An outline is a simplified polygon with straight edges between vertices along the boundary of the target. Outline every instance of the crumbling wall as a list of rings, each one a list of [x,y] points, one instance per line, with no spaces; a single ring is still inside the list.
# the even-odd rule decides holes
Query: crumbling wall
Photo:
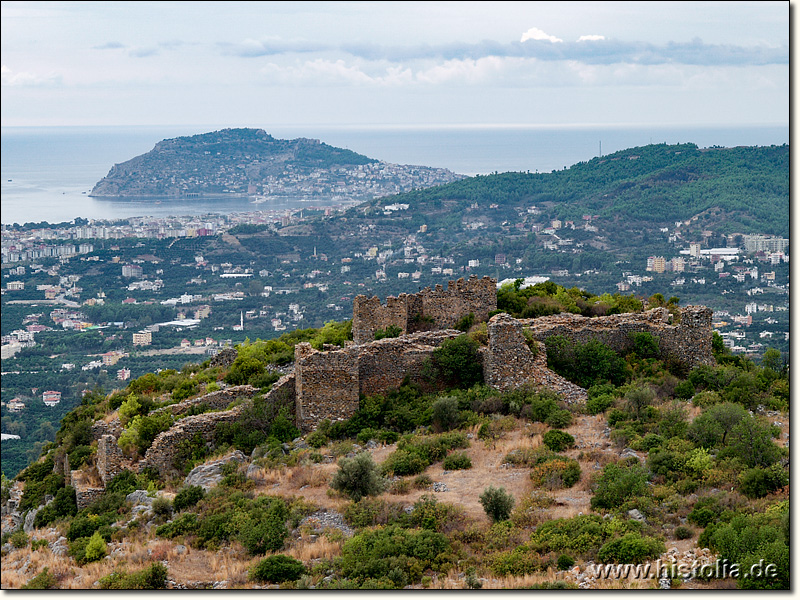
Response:
[[[680,322],[676,325],[669,325],[670,313],[666,308],[657,308],[641,313],[628,313],[598,317],[585,317],[567,313],[534,319],[520,320],[534,338],[542,342],[552,335],[562,335],[575,342],[585,343],[591,339],[597,339],[621,354],[629,352],[633,346],[631,334],[639,332],[648,332],[658,339],[662,357],[669,357],[690,368],[702,364],[715,364],[712,349],[711,309],[703,306],[688,306],[681,309]]]
[[[384,307],[376,296],[369,298],[363,295],[356,296],[353,305],[353,339],[356,344],[364,344],[374,340],[375,332],[380,329],[384,330],[390,326],[396,326],[404,333],[412,333],[428,329],[439,330],[452,327],[458,319],[472,312],[477,320],[487,320],[489,313],[497,309],[496,294],[496,280],[486,277],[479,279],[473,275],[467,280],[450,281],[446,289],[438,284],[434,289],[426,288],[416,294],[402,294],[398,297],[388,297]]]
[[[123,465],[124,457],[120,449],[117,444],[117,439],[112,435],[106,434],[101,437],[98,443],[96,458],[96,468],[104,485],[107,485],[110,480],[124,469]]]
[[[524,336],[522,323],[506,314],[502,313],[493,317],[488,323],[489,348],[484,354],[484,380],[487,385],[504,392],[528,385],[546,387],[556,392],[568,403],[586,402],[587,397],[586,391],[547,368],[544,344],[538,343],[538,349],[535,355],[527,344]]]
[[[241,398],[253,398],[260,390],[250,385],[241,385],[227,388],[212,392],[196,398],[190,399],[158,409],[152,412],[168,411],[177,416],[189,412],[191,408],[205,403],[212,410],[221,410],[227,408],[232,402]]]
[[[247,397],[246,401],[230,410],[206,413],[185,417],[176,422],[170,429],[158,435],[140,463],[140,468],[155,467],[162,475],[170,473],[175,469],[175,461],[182,442],[193,440],[198,433],[208,444],[212,443],[217,424],[236,421],[252,402],[252,398],[248,394],[256,389],[249,386],[238,386],[240,389],[235,398]],[[290,374],[281,378],[264,397],[266,401],[276,403],[281,407],[294,405],[295,374]],[[230,388],[227,393],[237,388]]]
[[[395,338],[385,339],[366,344],[358,348],[358,357],[360,393],[364,395],[371,395],[383,393],[390,389],[399,387],[407,376],[412,381],[420,381],[424,378],[423,370],[426,360],[430,359],[434,350],[446,340],[454,338],[463,333],[457,330],[447,329],[439,331],[417,333]]]
[[[357,349],[351,348],[325,352],[315,351],[308,342],[295,345],[295,381],[296,411],[298,426],[304,431],[313,429],[323,419],[337,420],[349,418],[358,409],[359,393],[359,373]]]

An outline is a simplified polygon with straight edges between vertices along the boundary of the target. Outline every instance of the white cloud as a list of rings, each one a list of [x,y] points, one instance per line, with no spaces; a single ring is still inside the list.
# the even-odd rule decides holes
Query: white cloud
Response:
[[[549,41],[555,43],[563,42],[563,40],[554,36],[548,34],[540,29],[534,27],[523,33],[520,41],[525,42],[529,40],[538,40]]]
[[[586,41],[601,41],[606,39],[605,36],[601,35],[589,34],[591,35],[583,35],[579,37],[577,41],[579,42]]]
[[[2,86],[15,87],[35,87],[54,86],[61,83],[61,76],[52,73],[42,76],[31,73],[23,72],[15,72],[5,65],[0,66],[0,82]]]

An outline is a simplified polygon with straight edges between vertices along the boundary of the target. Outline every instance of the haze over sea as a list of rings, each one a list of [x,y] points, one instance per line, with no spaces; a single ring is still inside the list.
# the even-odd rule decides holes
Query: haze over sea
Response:
[[[350,128],[309,126],[273,127],[254,125],[262,128],[275,137],[285,139],[301,137],[315,138],[333,146],[343,147],[376,159],[394,163],[443,167],[465,175],[512,171],[547,172],[568,167],[603,154],[652,143],[696,143],[699,147],[722,146],[761,146],[789,144],[789,126],[691,128],[548,126],[399,127],[383,126]],[[220,126],[170,127],[41,127],[3,128],[0,147],[1,207],[0,216],[3,224],[47,221],[54,223],[81,217],[92,219],[119,219],[136,216],[196,215],[210,213],[248,212],[257,210],[297,208],[309,205],[299,200],[255,205],[246,199],[216,200],[124,201],[91,198],[88,194],[96,182],[104,177],[112,166],[149,151],[162,139],[217,130]]]

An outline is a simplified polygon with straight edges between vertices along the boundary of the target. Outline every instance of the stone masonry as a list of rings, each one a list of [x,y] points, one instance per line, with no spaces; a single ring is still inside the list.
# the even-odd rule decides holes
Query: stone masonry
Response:
[[[328,351],[317,351],[307,343],[298,344],[295,349],[296,401],[297,425],[304,431],[313,430],[322,419],[338,420],[350,418],[358,409],[360,396],[381,393],[400,386],[405,377],[415,380],[421,379],[424,362],[444,340],[456,337],[462,332],[454,330],[423,332],[375,341],[366,344]]]
[[[712,349],[711,309],[703,306],[688,306],[681,309],[679,325],[670,325],[670,312],[665,308],[657,308],[641,313],[628,313],[599,317],[585,317],[567,313],[535,319],[526,319],[520,321],[535,339],[544,342],[549,336],[562,335],[575,342],[585,343],[591,339],[597,339],[621,354],[629,352],[634,345],[630,334],[638,332],[648,332],[658,339],[662,356],[671,358],[690,368],[703,364],[715,364]]]
[[[439,330],[451,327],[462,317],[472,312],[478,322],[488,320],[488,314],[497,309],[496,288],[496,280],[486,277],[479,279],[473,275],[467,280],[450,281],[446,289],[438,284],[434,289],[426,288],[415,294],[402,294],[398,297],[388,297],[384,307],[378,297],[356,296],[353,305],[353,338],[356,345],[363,344],[373,341],[377,330],[383,330],[392,325],[400,328],[403,334],[418,332],[428,329]]]
[[[504,313],[492,317],[488,324],[489,348],[484,354],[484,380],[487,385],[504,392],[527,385],[544,386],[556,392],[568,403],[586,402],[587,395],[584,389],[568,381],[546,367],[546,352],[543,344],[537,341],[538,351],[535,355],[526,343],[521,322]]]
[[[117,444],[117,439],[112,435],[107,434],[102,436],[98,443],[96,462],[97,470],[105,486],[112,478],[123,470],[123,466],[124,457],[120,449]]]

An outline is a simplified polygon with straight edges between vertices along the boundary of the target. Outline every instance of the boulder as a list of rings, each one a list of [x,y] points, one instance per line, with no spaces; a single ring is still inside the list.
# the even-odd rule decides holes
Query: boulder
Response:
[[[219,484],[223,477],[222,471],[224,466],[232,462],[242,463],[247,462],[247,457],[240,451],[237,450],[219,459],[208,462],[193,469],[187,476],[184,481],[185,486],[200,486],[206,491]]]

